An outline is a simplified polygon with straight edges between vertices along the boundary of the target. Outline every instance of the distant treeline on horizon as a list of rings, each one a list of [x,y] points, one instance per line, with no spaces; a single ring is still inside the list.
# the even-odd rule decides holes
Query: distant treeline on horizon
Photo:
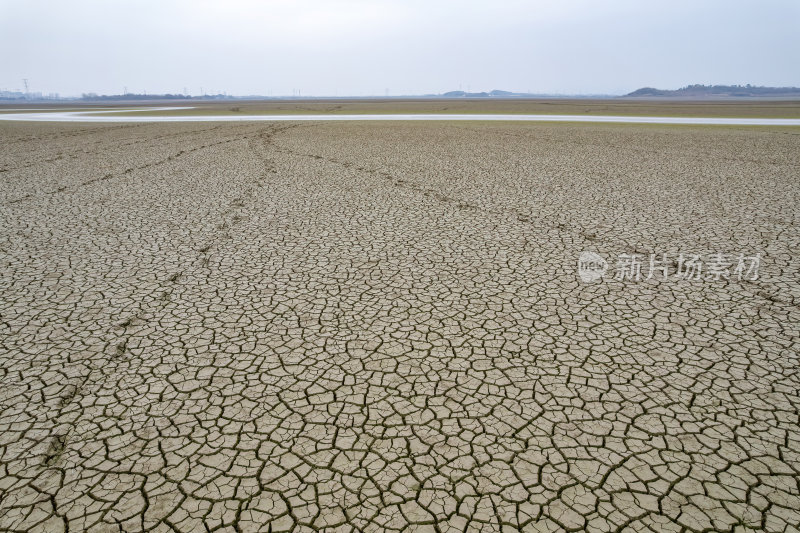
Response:
[[[225,99],[233,97],[222,94],[195,96],[180,94],[149,94],[129,93],[118,95],[100,95],[93,93],[83,93],[80,99],[90,101],[119,100],[183,100],[195,98],[210,99]]]
[[[644,87],[625,95],[591,94],[576,95],[517,92],[497,90],[479,92],[453,91],[435,94],[384,96],[290,96],[275,96],[253,95],[234,96],[227,94],[205,94],[201,95],[128,93],[112,95],[92,93],[84,93],[79,97],[62,97],[55,93],[44,95],[40,93],[25,93],[17,91],[0,91],[0,101],[129,101],[186,100],[299,99],[330,98],[342,99],[355,98],[509,98],[608,98],[631,97],[694,97],[698,98],[721,97],[800,97],[800,87],[772,87],[745,85],[710,85],[694,84],[674,90],[667,90],[648,87]]]

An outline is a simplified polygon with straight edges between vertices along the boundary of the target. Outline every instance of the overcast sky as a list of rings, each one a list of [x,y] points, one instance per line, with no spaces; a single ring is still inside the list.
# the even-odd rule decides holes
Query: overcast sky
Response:
[[[435,93],[462,88],[474,91],[497,89],[568,94],[622,94],[643,86],[674,89],[692,83],[800,86],[800,0],[607,0],[485,0],[481,2],[421,0],[174,0],[64,0],[58,1],[0,0],[0,89],[20,90],[26,77],[31,91],[75,95],[85,92],[119,94],[127,87],[128,92],[226,92],[230,94],[374,95]]]

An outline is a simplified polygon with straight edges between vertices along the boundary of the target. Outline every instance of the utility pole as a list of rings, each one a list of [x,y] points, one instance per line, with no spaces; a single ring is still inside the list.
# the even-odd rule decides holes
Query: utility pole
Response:
[[[23,82],[25,90],[25,96],[27,97],[29,92],[28,81],[28,79],[26,78],[22,80],[24,81]]]

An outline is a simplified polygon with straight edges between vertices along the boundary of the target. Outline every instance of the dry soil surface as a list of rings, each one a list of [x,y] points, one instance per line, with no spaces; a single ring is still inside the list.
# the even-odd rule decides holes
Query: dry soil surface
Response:
[[[533,124],[407,123],[78,125],[0,124],[0,531],[577,531],[797,531],[800,526],[800,270],[800,133],[799,129]],[[611,279],[584,284],[576,275],[578,255],[586,249],[614,259],[619,254],[667,254],[667,268],[682,253],[761,254],[759,280]]]

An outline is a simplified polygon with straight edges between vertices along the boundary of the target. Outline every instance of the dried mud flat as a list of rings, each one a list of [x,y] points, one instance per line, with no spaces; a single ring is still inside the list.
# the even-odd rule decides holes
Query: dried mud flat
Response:
[[[7,531],[712,531],[797,531],[800,526],[800,431],[799,423],[800,279],[796,258],[800,236],[800,133],[798,129],[517,124],[115,124],[111,125],[0,124],[0,191],[0,530]],[[575,271],[582,250],[617,253],[742,252],[763,254],[759,281],[669,280],[580,282]]]

